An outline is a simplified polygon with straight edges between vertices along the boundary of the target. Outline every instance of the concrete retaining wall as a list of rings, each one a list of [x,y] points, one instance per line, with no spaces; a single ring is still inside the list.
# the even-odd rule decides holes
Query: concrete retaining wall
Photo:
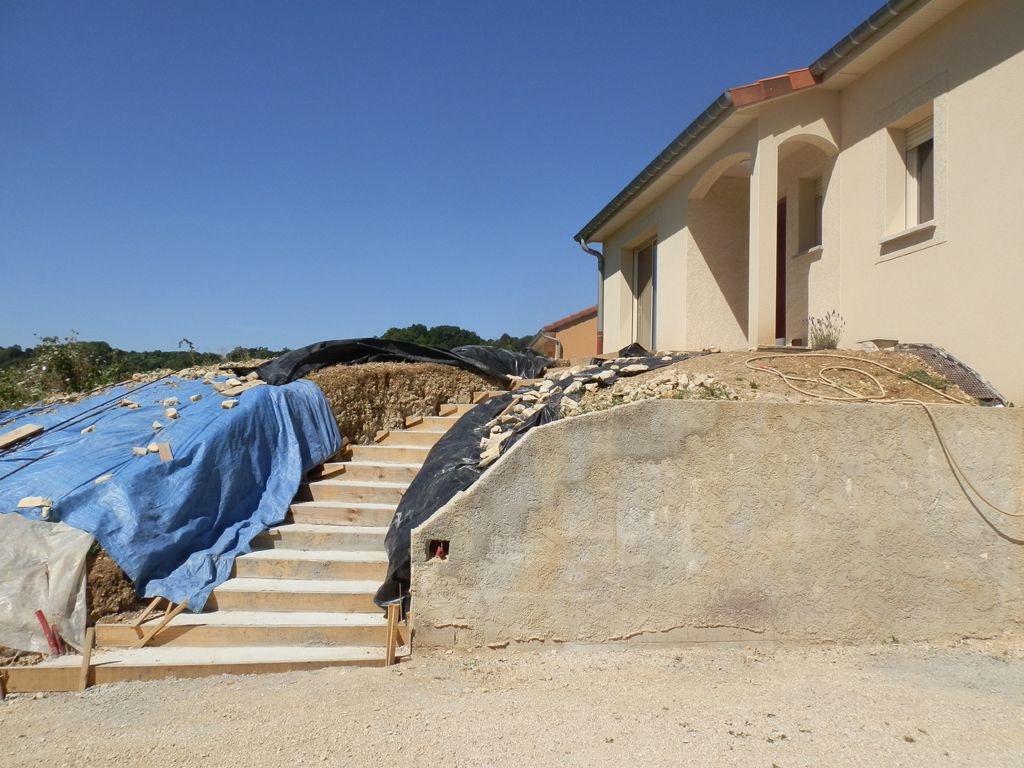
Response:
[[[774,640],[854,642],[896,638],[903,640],[995,635],[1024,628],[1024,522],[975,508],[956,482],[922,408],[886,405],[822,405],[654,400],[560,421],[531,432],[467,492],[456,497],[412,535],[414,641],[421,646],[550,642]],[[935,410],[948,443],[971,478],[996,504],[1024,512],[1024,411],[946,406]],[[448,559],[427,559],[429,540],[451,541]]]

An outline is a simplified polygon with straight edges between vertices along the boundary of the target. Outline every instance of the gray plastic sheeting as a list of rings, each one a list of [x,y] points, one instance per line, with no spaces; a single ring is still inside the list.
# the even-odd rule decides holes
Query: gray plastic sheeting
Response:
[[[83,644],[87,615],[85,587],[86,556],[94,538],[90,535],[62,523],[52,523],[30,520],[17,515],[0,515],[0,645],[19,650],[48,653],[49,647],[35,614],[35,610],[42,610],[50,623],[56,623],[60,636],[80,650]]]

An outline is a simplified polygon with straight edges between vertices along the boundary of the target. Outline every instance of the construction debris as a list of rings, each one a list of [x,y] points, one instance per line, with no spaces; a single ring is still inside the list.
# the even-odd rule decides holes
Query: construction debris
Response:
[[[172,407],[168,407],[170,408],[165,409],[164,414],[166,418],[174,420],[179,418],[179,413],[177,409]]]
[[[39,496],[23,497],[17,504],[17,509],[44,508],[53,508],[53,501],[51,498]]]
[[[86,434],[94,432],[96,430],[96,426],[94,425],[90,425],[81,430],[81,434]]]
[[[4,449],[24,440],[39,434],[45,430],[42,426],[34,424],[25,424],[0,435],[0,450]]]
[[[229,399],[221,402],[221,408],[226,409],[231,409],[237,406],[239,402],[237,399]]]

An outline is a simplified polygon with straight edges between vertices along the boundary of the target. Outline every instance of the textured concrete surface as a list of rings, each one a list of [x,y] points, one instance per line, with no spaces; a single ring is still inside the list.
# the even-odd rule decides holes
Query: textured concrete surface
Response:
[[[890,643],[865,647],[757,648],[706,646],[687,648],[603,646],[601,651],[434,653],[418,652],[411,661],[389,668],[341,668],[256,676],[230,676],[98,686],[79,694],[15,695],[0,703],[0,751],[4,768],[75,766],[181,768],[438,765],[447,768],[586,768],[738,766],[743,768],[965,766],[1020,768],[1024,737],[1024,652],[992,641],[957,644],[951,648]]]
[[[819,405],[652,400],[564,420],[533,431],[476,483],[413,533],[413,615],[416,646],[550,642],[775,640],[806,641],[935,640],[1021,631],[1024,612],[1024,522],[973,506],[953,475],[922,408],[890,405]],[[974,483],[995,502],[1012,511],[1024,511],[1024,413],[1011,409],[953,407],[934,408],[949,446]],[[451,541],[447,560],[427,559],[429,540]]]

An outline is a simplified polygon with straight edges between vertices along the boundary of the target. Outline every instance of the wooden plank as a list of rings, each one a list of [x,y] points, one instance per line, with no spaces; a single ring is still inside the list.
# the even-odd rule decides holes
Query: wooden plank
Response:
[[[265,385],[267,382],[256,380],[258,381],[249,381],[233,387],[226,387],[220,390],[220,394],[231,397],[239,395],[255,387]]]
[[[400,608],[399,604],[389,604],[387,607],[387,639],[384,666],[390,666],[394,664],[396,654]]]
[[[79,684],[78,690],[83,691],[88,688],[92,649],[94,644],[95,634],[95,627],[89,627],[86,631],[85,640],[82,655],[82,663],[80,671]]]
[[[21,441],[42,433],[44,431],[44,427],[34,424],[25,424],[0,435],[0,450],[5,449]]]
[[[78,667],[72,666],[51,667],[39,664],[39,665],[3,668],[2,672],[6,675],[6,693],[41,692],[68,692],[78,690],[80,671]]]
[[[146,634],[133,648],[144,648],[150,641],[154,637],[177,615],[183,611],[187,606],[188,602],[186,601],[167,611],[162,619],[160,623]],[[168,605],[170,608],[170,601]]]
[[[91,670],[92,684],[97,685],[121,682],[156,680],[169,678],[192,679],[213,675],[232,674],[260,674],[319,669],[340,666],[381,666],[380,656],[368,655],[352,659],[257,661],[232,663],[180,664],[112,664],[98,663]],[[8,667],[0,669],[0,675],[6,675],[6,693],[51,692],[73,692],[79,690],[80,670],[78,666],[55,666],[36,665],[20,667]]]
[[[357,625],[296,625],[282,624],[248,625],[176,624],[172,622],[157,636],[150,641],[149,647],[230,647],[336,645],[383,648],[386,641],[381,624]],[[99,624],[97,638],[102,648],[129,648],[139,640],[141,631],[126,624]]]
[[[150,615],[164,598],[157,595],[150,603],[140,616],[130,625],[137,629]]]
[[[167,462],[173,460],[173,455],[169,443],[165,442],[158,443],[158,452],[161,462]]]

